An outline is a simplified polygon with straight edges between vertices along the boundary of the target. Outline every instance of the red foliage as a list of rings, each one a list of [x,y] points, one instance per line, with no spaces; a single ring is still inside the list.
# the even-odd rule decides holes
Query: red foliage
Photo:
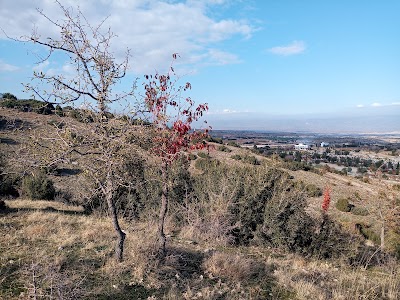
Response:
[[[185,98],[181,95],[192,88],[189,82],[182,86],[177,84],[178,79],[172,66],[166,75],[157,74],[144,76],[147,81],[144,85],[145,89],[145,102],[149,111],[152,116],[152,122],[158,132],[153,141],[154,144],[153,151],[156,155],[162,158],[164,162],[168,164],[178,157],[181,152],[186,151],[203,149],[206,145],[204,139],[208,134],[208,129],[197,131],[192,129],[192,123],[200,119],[208,109],[208,104],[201,104],[195,107],[193,100],[189,97]],[[173,54],[173,59],[177,58],[178,54]]]
[[[331,191],[329,187],[326,187],[324,191],[324,198],[322,204],[322,209],[324,212],[325,214],[328,211],[331,199],[330,192]]]

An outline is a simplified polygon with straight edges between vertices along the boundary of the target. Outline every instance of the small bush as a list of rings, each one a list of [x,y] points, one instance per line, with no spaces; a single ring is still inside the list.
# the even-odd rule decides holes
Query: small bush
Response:
[[[195,165],[196,169],[205,171],[206,170],[210,168],[210,167],[214,167],[219,165],[219,161],[217,160],[207,159],[201,158],[196,160]]]
[[[348,200],[349,199],[344,198],[340,198],[337,202],[335,206],[339,211],[346,212],[350,212],[351,208],[351,206]]]
[[[300,189],[305,191],[308,197],[319,197],[323,195],[322,189],[317,186],[314,184],[306,184],[302,181],[298,181],[294,183],[294,186],[299,188]]]
[[[220,151],[229,153],[233,151],[224,145],[222,145],[218,147],[219,152]]]
[[[308,196],[311,197],[318,197],[322,196],[323,193],[321,188],[318,187],[314,184],[308,184],[306,187],[306,191]]]
[[[242,159],[241,155],[237,154],[233,155],[232,154],[231,158],[237,160],[241,160]]]
[[[10,175],[5,172],[7,165],[4,155],[0,152],[0,196],[7,196],[16,197],[20,196],[16,188],[19,185],[20,179],[18,176],[14,176]]]
[[[3,99],[6,99],[17,100],[17,97],[14,95],[8,92],[6,94],[5,92],[2,96]]]
[[[27,176],[23,179],[22,184],[22,191],[25,196],[33,200],[53,200],[55,195],[55,189],[52,181],[43,173],[39,173],[38,175],[33,175]]]
[[[243,157],[243,161],[252,165],[260,165],[260,163],[256,157],[255,156],[251,156],[247,155]]]
[[[355,215],[365,216],[369,215],[369,211],[365,208],[361,207],[354,207],[351,209],[351,213]]]
[[[221,144],[223,143],[223,139],[221,138],[220,138],[209,136],[209,137],[205,139],[209,142],[211,142]]]
[[[243,155],[236,154],[231,156],[232,159],[239,160],[252,165],[260,165],[260,163],[256,157],[255,156]]]
[[[240,145],[233,141],[229,141],[227,144],[230,146],[231,146],[235,147],[240,148]]]
[[[62,107],[59,105],[58,104],[55,108],[55,114],[57,114],[59,116],[63,117],[64,115],[64,113]]]
[[[18,105],[18,101],[13,99],[3,99],[5,100],[1,101],[0,106],[7,108],[14,108]]]
[[[197,155],[198,157],[206,159],[210,157],[207,153],[203,152],[198,152]]]
[[[190,160],[196,160],[197,159],[197,155],[193,153],[189,153],[188,158]]]
[[[379,244],[380,242],[380,236],[376,233],[373,230],[370,226],[362,225],[360,229],[360,233],[362,234],[364,238],[369,240],[375,243],[375,244]]]

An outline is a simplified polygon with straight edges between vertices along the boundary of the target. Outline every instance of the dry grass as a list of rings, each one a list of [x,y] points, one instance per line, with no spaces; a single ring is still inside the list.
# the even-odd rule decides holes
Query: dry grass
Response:
[[[329,263],[325,262],[312,260],[308,261],[294,256],[288,259],[287,256],[283,259],[271,258],[267,259],[270,263],[274,263],[277,267],[274,274],[281,285],[290,287],[296,294],[296,299],[319,299],[323,300],[332,299],[388,299],[390,300],[399,299],[400,295],[400,266],[395,262],[390,262],[386,265],[375,269],[351,268],[347,265],[336,262]]]
[[[43,201],[39,200],[33,201],[26,199],[17,199],[15,200],[5,201],[8,207],[11,208],[15,209],[32,210],[49,210],[53,209],[57,211],[64,212],[72,212],[83,213],[83,207],[79,206],[73,206],[64,204],[60,202],[47,201]]]
[[[265,275],[266,269],[265,265],[253,259],[244,257],[238,254],[234,255],[229,253],[220,252],[216,252],[204,262],[204,268],[210,277],[215,277],[227,279],[234,282],[239,283],[245,283],[253,280],[253,281],[261,278]]]
[[[218,299],[400,299],[400,267],[397,261],[371,269],[353,268],[339,261],[327,262],[307,259],[291,254],[261,247],[221,247],[216,250],[205,249],[204,244],[188,244],[178,239],[170,238],[167,257],[163,262],[158,260],[155,255],[156,224],[151,222],[131,224],[123,221],[121,225],[127,234],[125,249],[125,261],[117,264],[113,257],[115,238],[111,223],[106,216],[80,214],[80,208],[65,206],[59,203],[21,200],[6,202],[16,210],[0,216],[1,237],[0,242],[0,299],[32,298],[34,294],[43,298],[62,293],[64,299],[105,299],[131,299],[122,295],[140,295],[145,299]],[[34,285],[32,277],[37,276]],[[49,206],[56,210],[47,210]]]

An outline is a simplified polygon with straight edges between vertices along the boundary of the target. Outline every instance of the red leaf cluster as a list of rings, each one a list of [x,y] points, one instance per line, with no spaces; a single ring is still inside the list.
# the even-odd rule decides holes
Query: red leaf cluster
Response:
[[[187,82],[184,86],[179,86],[176,79],[173,79],[174,71],[172,65],[167,75],[162,75],[157,74],[153,75],[146,75],[145,92],[145,102],[149,111],[152,115],[152,123],[158,131],[157,135],[153,139],[154,146],[152,151],[167,163],[171,162],[178,157],[178,154],[183,151],[198,150],[206,147],[204,139],[208,134],[208,129],[201,131],[192,130],[191,126],[193,122],[199,120],[208,109],[208,104],[201,104],[194,108],[194,101],[190,97],[182,98],[182,93],[191,89],[191,84]],[[173,54],[175,60],[178,54]]]

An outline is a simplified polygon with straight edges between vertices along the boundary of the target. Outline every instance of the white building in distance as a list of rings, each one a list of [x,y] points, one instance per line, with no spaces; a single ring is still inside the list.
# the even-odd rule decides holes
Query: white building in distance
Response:
[[[295,150],[310,150],[310,146],[305,144],[300,143],[296,145],[295,146]]]
[[[323,142],[321,142],[320,147],[328,147],[329,145],[329,143]]]

